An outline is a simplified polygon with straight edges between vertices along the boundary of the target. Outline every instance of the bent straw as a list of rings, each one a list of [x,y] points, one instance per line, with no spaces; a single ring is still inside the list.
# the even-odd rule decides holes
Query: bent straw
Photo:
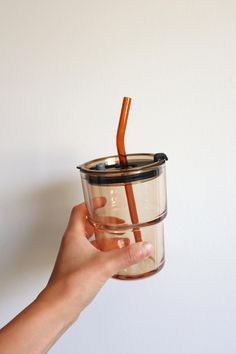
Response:
[[[116,140],[117,149],[121,168],[128,168],[128,163],[125,149],[124,140],[125,133],[128,117],[131,102],[131,98],[127,97],[124,97],[123,100],[121,112],[119,122],[117,133]],[[125,184],[125,188],[126,194],[131,220],[133,224],[138,224],[139,222],[136,205],[133,191],[132,184]],[[135,242],[141,242],[142,238],[141,233],[139,229],[133,229],[134,239],[135,237]]]

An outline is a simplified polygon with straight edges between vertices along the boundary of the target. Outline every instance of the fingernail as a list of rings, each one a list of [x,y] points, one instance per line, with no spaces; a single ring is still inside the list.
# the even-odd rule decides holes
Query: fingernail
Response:
[[[119,239],[117,243],[119,248],[121,248],[125,247],[125,241],[122,239],[120,239],[120,241]]]
[[[142,245],[143,252],[145,257],[149,256],[151,254],[152,250],[152,244],[148,243],[149,242],[144,242]]]

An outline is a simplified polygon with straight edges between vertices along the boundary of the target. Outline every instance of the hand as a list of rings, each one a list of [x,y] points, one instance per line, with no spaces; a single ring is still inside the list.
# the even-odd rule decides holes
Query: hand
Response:
[[[91,244],[88,240],[94,233],[94,229],[89,223],[87,219],[88,213],[85,204],[81,204],[73,208],[67,228],[63,237],[56,263],[47,287],[46,291],[57,284],[61,284],[62,288],[67,290],[68,294],[73,298],[73,309],[75,317],[89,304],[106,281],[109,278],[120,270],[141,261],[151,253],[151,245],[147,243],[136,243],[127,247],[129,240],[125,238],[102,239],[97,233],[97,240]],[[103,207],[107,201],[103,197],[94,199],[95,208]],[[111,251],[103,252],[96,248],[99,241],[99,248]],[[123,221],[117,220],[118,223]]]
[[[55,342],[78,317],[80,313],[85,307],[92,300],[108,278],[109,278],[120,270],[138,262],[149,256],[151,252],[151,245],[147,243],[138,243],[128,246],[127,239],[121,237],[117,240],[116,238],[104,242],[98,233],[95,245],[90,243],[88,239],[94,233],[94,229],[88,224],[87,217],[87,210],[84,203],[73,208],[67,228],[63,237],[57,259],[52,274],[46,287],[33,302],[4,327],[0,331],[0,352],[6,354],[41,354],[46,353]],[[102,207],[105,203],[105,198],[99,198],[94,201],[97,207]],[[96,249],[97,243],[105,249],[113,249],[105,252]]]

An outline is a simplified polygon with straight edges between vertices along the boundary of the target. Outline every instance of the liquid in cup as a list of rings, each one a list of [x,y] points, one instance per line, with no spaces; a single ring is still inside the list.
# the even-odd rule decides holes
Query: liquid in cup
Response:
[[[167,214],[166,181],[165,163],[167,159],[166,155],[162,153],[156,154],[141,154],[128,154],[127,159],[128,163],[127,168],[121,168],[118,156],[112,156],[101,158],[91,161],[85,163],[79,167],[81,175],[84,198],[88,209],[89,221],[95,228],[98,232],[99,238],[123,238],[128,239],[130,244],[135,243],[134,230],[140,230],[142,237],[142,241],[146,241],[152,244],[153,248],[151,256],[139,263],[122,270],[113,277],[115,278],[127,280],[142,278],[154,274],[162,269],[165,261],[164,246],[164,220]],[[138,224],[133,224],[130,215],[125,188],[126,185],[131,185],[133,190],[138,218]],[[102,208],[94,208],[94,198],[103,197],[107,200],[105,204]],[[118,224],[116,220],[120,220]]]

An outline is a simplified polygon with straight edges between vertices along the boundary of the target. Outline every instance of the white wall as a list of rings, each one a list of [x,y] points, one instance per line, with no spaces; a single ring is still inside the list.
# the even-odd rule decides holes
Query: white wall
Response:
[[[122,97],[127,95],[133,98],[127,133],[127,152],[165,152],[169,156],[168,169],[168,192],[169,212],[166,228],[166,266],[159,274],[146,280],[128,283],[110,280],[96,299],[76,323],[51,350],[50,353],[117,354],[231,354],[236,352],[235,324],[236,320],[236,262],[235,257],[236,237],[235,233],[236,125],[236,3],[232,0],[165,1],[52,0],[30,1],[2,0],[0,12],[0,117],[1,121],[0,140],[1,181],[0,186],[0,221],[1,227],[0,250],[0,322],[1,326],[32,300],[45,284],[49,276],[71,207],[83,199],[76,165],[92,158],[115,153],[115,135]]]

